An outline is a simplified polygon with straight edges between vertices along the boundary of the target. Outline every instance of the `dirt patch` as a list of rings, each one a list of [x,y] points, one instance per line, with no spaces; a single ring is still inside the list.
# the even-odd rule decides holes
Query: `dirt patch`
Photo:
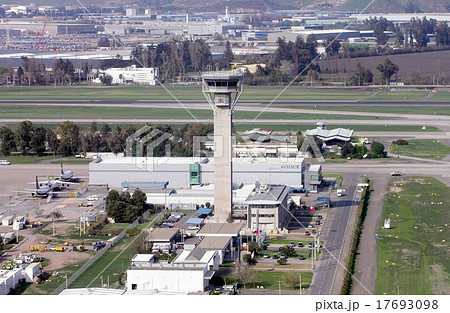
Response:
[[[442,295],[448,295],[450,292],[450,285],[447,284],[448,278],[449,274],[443,269],[442,265],[438,264],[434,264],[430,266],[433,274],[431,278],[430,278],[432,286],[433,294]]]
[[[57,252],[51,251],[49,252],[45,252],[41,253],[42,256],[50,261],[50,264],[44,268],[47,271],[53,271],[59,269],[68,265],[78,263],[82,261],[87,260],[93,256],[87,252],[78,252],[74,251],[66,252]]]
[[[403,188],[399,187],[390,187],[390,191],[392,192],[399,193],[403,191]]]

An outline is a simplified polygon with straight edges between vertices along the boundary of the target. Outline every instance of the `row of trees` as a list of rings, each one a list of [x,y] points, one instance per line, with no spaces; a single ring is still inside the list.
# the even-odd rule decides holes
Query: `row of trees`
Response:
[[[155,46],[149,46],[145,47],[141,46],[136,47],[132,52],[132,63],[139,67],[159,67],[161,79],[174,78],[180,75],[184,75],[188,72],[199,72],[213,67],[211,53],[208,45],[202,40],[198,39],[194,41],[188,40],[180,41],[174,40],[169,43],[162,43]],[[220,65],[221,68],[230,66],[222,63]],[[228,42],[228,46],[231,52],[231,48]]]
[[[47,129],[41,126],[34,126],[32,122],[28,121],[22,121],[14,132],[11,128],[6,126],[0,127],[0,154],[7,156],[14,152],[20,153],[24,155],[32,154],[42,156],[45,152],[67,156],[71,156],[80,152],[111,152],[115,153],[124,152],[126,147],[126,139],[136,131],[135,127],[128,125],[122,127],[118,126],[113,131],[108,124],[99,125],[95,122],[92,122],[88,130],[82,130],[79,125],[69,121],[59,124],[53,129]],[[158,129],[161,133],[165,133],[170,135],[171,152],[173,156],[191,156],[193,152],[193,140],[194,136],[205,136],[213,132],[213,124],[189,124],[182,127],[174,129],[170,126],[154,125],[150,126],[149,132]],[[155,147],[154,152],[154,156],[161,156],[165,154],[164,145]]]
[[[16,70],[12,67],[0,67],[0,84],[25,85],[31,86],[38,85],[64,85],[68,84],[70,85],[74,82],[76,74],[75,73],[75,69],[72,63],[69,59],[64,60],[61,58],[53,62],[52,71],[47,71],[45,64],[38,61],[34,58],[22,57],[22,64]],[[91,69],[89,62],[85,62],[79,72],[78,79],[86,80],[89,73],[90,73]]]
[[[450,33],[448,25],[446,22],[439,22],[434,19],[428,19],[424,16],[422,19],[413,17],[407,25],[406,27],[402,28],[399,25],[392,22],[383,17],[378,18],[376,17],[365,20],[363,27],[366,29],[373,30],[376,39],[378,44],[383,45],[387,43],[389,37],[386,33],[387,30],[394,33],[397,45],[404,45],[404,47],[426,47],[429,42],[428,34],[434,34],[437,47],[438,46],[445,46],[450,45]]]

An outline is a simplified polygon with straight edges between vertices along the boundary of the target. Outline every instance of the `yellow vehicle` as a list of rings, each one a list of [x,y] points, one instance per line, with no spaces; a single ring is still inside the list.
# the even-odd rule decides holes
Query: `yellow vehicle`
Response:
[[[64,247],[55,247],[55,251],[58,252],[64,252],[65,251]]]

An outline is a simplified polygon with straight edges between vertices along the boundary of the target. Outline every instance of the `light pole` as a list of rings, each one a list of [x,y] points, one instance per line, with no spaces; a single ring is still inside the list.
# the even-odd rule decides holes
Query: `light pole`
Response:
[[[299,294],[302,295],[302,282],[301,273],[299,273],[299,285],[300,291],[299,289]]]

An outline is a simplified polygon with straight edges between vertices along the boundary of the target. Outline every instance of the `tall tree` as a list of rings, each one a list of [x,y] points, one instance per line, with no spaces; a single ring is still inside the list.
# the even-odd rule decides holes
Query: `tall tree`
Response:
[[[396,73],[397,73],[399,69],[398,65],[394,64],[391,60],[387,59],[384,59],[383,63],[382,63],[377,66],[377,70],[381,72],[382,78],[386,83],[386,85],[390,84],[391,77]]]
[[[38,156],[42,156],[46,149],[46,145],[45,145],[47,134],[47,132],[45,128],[41,126],[35,128],[31,135],[30,146],[34,153],[38,155]]]
[[[229,69],[231,65],[231,63],[234,59],[234,54],[233,54],[231,45],[229,41],[227,40],[225,45],[225,49],[221,66],[223,68]]]
[[[58,125],[56,129],[56,133],[60,136],[59,153],[65,156],[75,155],[79,150],[80,144],[79,134],[80,130],[79,126],[69,121],[67,121]]]
[[[9,156],[11,152],[16,149],[16,145],[14,132],[8,127],[4,126],[0,127],[0,153],[5,156]]]
[[[367,68],[358,63],[357,68],[354,75],[353,74],[352,81],[353,85],[362,86],[365,84],[369,84],[372,83],[373,79],[373,73]]]
[[[19,126],[15,133],[17,147],[22,154],[26,155],[30,147],[31,136],[33,131],[33,126],[32,122],[28,121],[23,121],[19,123]]]
[[[327,55],[333,56],[338,54],[341,47],[341,46],[340,42],[336,39],[332,37],[329,37],[325,42],[325,48],[326,46],[325,52],[326,50]]]

